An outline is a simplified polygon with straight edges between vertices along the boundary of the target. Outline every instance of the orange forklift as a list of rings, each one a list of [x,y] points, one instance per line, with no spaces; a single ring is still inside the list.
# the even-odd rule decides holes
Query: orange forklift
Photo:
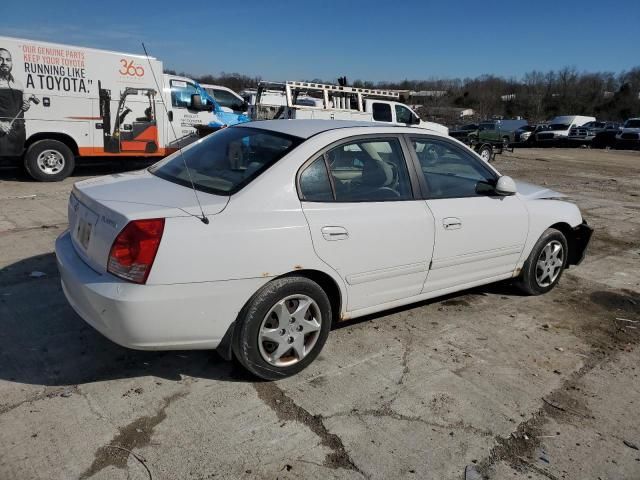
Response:
[[[155,103],[156,90],[149,88],[136,88],[128,87],[121,93],[114,125],[111,132],[111,90],[101,88],[99,81],[99,91],[100,113],[102,120],[104,147],[105,153],[124,153],[135,154],[136,152],[148,154],[158,152],[158,130]],[[147,97],[149,104],[145,110],[143,117],[139,117],[130,123],[125,123],[125,119],[132,111],[126,104],[127,98],[133,95],[143,95]]]

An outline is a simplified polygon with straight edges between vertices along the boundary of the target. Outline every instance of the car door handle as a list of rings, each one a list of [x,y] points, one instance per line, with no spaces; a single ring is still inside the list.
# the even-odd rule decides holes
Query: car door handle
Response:
[[[448,217],[443,219],[443,225],[445,229],[450,230],[460,229],[462,227],[462,223],[460,219],[455,217]]]
[[[326,226],[321,228],[322,234],[325,240],[332,241],[348,239],[348,231],[344,227],[336,226]]]

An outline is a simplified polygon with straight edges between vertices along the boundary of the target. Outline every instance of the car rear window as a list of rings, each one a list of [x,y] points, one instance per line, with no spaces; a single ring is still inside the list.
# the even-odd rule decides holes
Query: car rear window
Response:
[[[246,127],[231,127],[219,131],[208,136],[185,149],[181,152],[177,152],[149,168],[150,173],[166,180],[186,186],[191,188],[191,179],[197,190],[220,195],[231,195],[245,186],[301,143],[304,139],[270,131]]]

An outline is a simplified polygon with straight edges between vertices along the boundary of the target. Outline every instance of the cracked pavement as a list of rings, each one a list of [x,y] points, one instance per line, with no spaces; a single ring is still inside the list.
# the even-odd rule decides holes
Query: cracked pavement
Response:
[[[228,478],[465,479],[465,469],[490,479],[640,479],[640,416],[640,348],[640,260],[640,153],[571,149],[524,149],[498,156],[496,164],[501,172],[569,194],[596,230],[585,264],[567,271],[556,289],[542,297],[523,297],[505,284],[492,285],[337,325],[320,357],[299,376],[272,383],[260,382],[212,352],[137,352],[116,346],[86,325],[68,306],[61,291],[53,253],[53,241],[66,225],[66,201],[73,181],[122,169],[108,164],[79,168],[76,176],[58,184],[40,184],[27,181],[11,169],[0,170],[0,444],[0,479],[146,479],[148,467],[153,479],[207,479]],[[36,279],[29,275],[34,270],[46,274]]]

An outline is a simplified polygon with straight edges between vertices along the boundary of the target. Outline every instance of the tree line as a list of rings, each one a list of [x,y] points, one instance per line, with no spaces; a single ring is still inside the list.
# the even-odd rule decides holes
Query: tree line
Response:
[[[510,118],[519,116],[533,122],[545,121],[557,115],[591,115],[603,120],[622,121],[633,116],[640,116],[640,66],[619,73],[605,72],[578,72],[573,66],[547,72],[533,71],[525,74],[520,78],[505,78],[493,75],[483,75],[473,78],[406,80],[398,82],[356,80],[348,83],[352,86],[367,88],[378,88],[429,92],[425,95],[408,97],[403,100],[419,107],[419,113],[425,118],[455,123],[460,109],[474,109],[476,119],[497,117]],[[195,78],[199,82],[226,86],[236,91],[256,87],[262,77],[224,72],[217,76],[207,75]],[[325,81],[311,78],[311,82],[337,83],[336,79]]]

